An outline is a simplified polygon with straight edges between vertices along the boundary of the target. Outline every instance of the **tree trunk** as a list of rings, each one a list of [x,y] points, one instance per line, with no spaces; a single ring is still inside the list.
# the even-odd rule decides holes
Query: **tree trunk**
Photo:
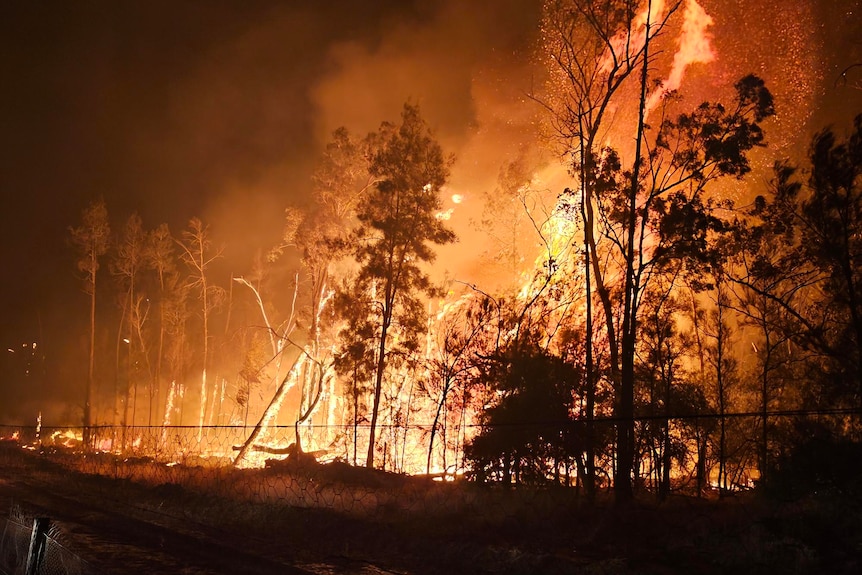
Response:
[[[635,275],[635,243],[638,212],[637,202],[640,183],[640,170],[642,162],[642,146],[645,127],[645,112],[648,84],[650,31],[651,27],[652,0],[648,0],[643,53],[643,64],[641,76],[635,152],[629,195],[627,241],[625,259],[626,266],[623,317],[621,363],[621,376],[617,404],[618,431],[617,435],[618,449],[617,472],[615,478],[615,495],[617,503],[627,503],[633,499],[632,478],[635,450],[634,409],[634,368],[637,325],[637,286]]]
[[[83,435],[83,442],[85,446],[90,447],[91,441],[92,409],[92,402],[94,382],[95,331],[96,305],[96,274],[95,270],[96,262],[96,251],[93,247],[92,256],[92,265],[90,309],[90,332],[89,353],[88,376],[83,415],[83,422],[84,426]]]
[[[449,387],[448,376],[447,380],[444,384],[440,399],[437,403],[437,407],[430,434],[427,457],[426,468],[426,474],[430,474],[430,470],[434,443],[436,431],[443,406],[445,402]],[[445,451],[445,444],[444,446],[444,453]]]
[[[291,382],[295,380],[298,370],[302,368],[306,358],[305,354],[300,354],[294,362],[294,364],[288,372],[276,391],[267,407],[252,432],[244,443],[234,461],[234,465],[237,466],[243,461],[247,453],[263,430],[267,427],[268,423],[277,413],[280,407],[284,397],[292,387]]]
[[[366,460],[366,467],[370,468],[374,468],[374,459],[376,427],[379,413],[380,398],[382,391],[382,386],[386,360],[385,356],[387,335],[391,320],[392,310],[392,304],[394,301],[394,294],[391,294],[391,285],[386,285],[386,303],[383,312],[380,340],[378,350],[377,366],[375,377],[375,386],[371,420],[369,430],[369,442]]]

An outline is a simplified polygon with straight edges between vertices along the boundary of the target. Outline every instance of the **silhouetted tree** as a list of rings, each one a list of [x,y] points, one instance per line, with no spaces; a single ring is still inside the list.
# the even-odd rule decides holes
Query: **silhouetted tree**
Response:
[[[346,383],[352,427],[353,464],[357,465],[358,431],[360,422],[367,421],[368,406],[361,401],[371,392],[370,382],[374,373],[377,344],[379,332],[377,324],[369,313],[373,303],[364,285],[355,285],[352,278],[347,278],[335,295],[334,306],[337,315],[345,324],[339,332],[341,344],[335,355],[334,367],[337,373],[346,379]]]
[[[583,428],[574,426],[573,410],[580,383],[579,372],[560,357],[551,355],[526,337],[484,360],[481,377],[491,385],[496,399],[480,416],[481,431],[466,447],[466,455],[478,480],[483,481],[494,478],[504,484],[543,483],[554,479],[556,464],[561,461],[583,458]],[[583,464],[579,463],[578,468],[583,470]]]
[[[109,246],[110,232],[107,211],[104,200],[100,199],[90,204],[83,212],[81,225],[75,228],[70,228],[71,241],[80,254],[77,263],[78,268],[84,275],[84,291],[90,296],[90,332],[88,374],[83,413],[84,437],[84,444],[90,446],[90,427],[92,423],[92,403],[94,380],[96,313],[96,285],[97,273],[100,267],[99,258],[107,252]]]
[[[718,453],[718,483],[720,497],[731,489],[727,465],[728,457],[727,434],[728,436],[727,416],[732,396],[739,386],[738,362],[733,352],[734,342],[730,321],[731,307],[731,293],[720,275],[714,285],[714,306],[708,313],[705,319],[703,333],[709,341],[706,346],[706,362],[709,366],[713,385],[709,386],[713,391],[714,402],[717,407],[719,430]]]
[[[435,441],[443,415],[443,426],[445,431],[445,413],[448,400],[455,387],[461,384],[462,394],[466,393],[467,382],[476,369],[477,355],[481,349],[482,335],[495,326],[498,313],[490,298],[484,297],[473,304],[470,296],[463,296],[456,301],[447,305],[439,314],[438,319],[432,329],[436,339],[433,346],[432,357],[428,358],[428,379],[423,386],[436,406],[429,436],[427,451],[426,472],[430,474]],[[444,433],[443,458],[443,467],[446,468],[446,447]]]
[[[117,365],[119,369],[122,343],[125,343],[125,353],[127,364],[123,404],[122,425],[127,426],[130,411],[132,425],[136,424],[136,417],[138,382],[134,367],[139,357],[149,361],[143,330],[147,317],[147,298],[141,291],[141,277],[145,262],[145,248],[146,236],[140,216],[134,212],[127,220],[121,232],[117,238],[116,249],[110,270],[117,278],[122,294],[120,305],[122,312],[117,338]]]
[[[155,350],[155,368],[150,386],[148,417],[148,425],[153,425],[153,414],[158,412],[161,385],[162,381],[165,349],[165,338],[167,326],[167,312],[170,287],[176,288],[178,282],[175,249],[175,242],[167,224],[162,224],[147,234],[144,256],[147,267],[155,273],[158,290],[158,335]]]
[[[360,266],[357,282],[375,290],[376,296],[371,313],[379,317],[379,330],[369,442],[366,466],[374,467],[375,435],[389,347],[389,332],[396,320],[402,325],[403,343],[416,336],[423,326],[423,307],[418,301],[419,294],[431,291],[430,279],[420,266],[435,259],[431,244],[441,245],[454,241],[455,236],[436,215],[441,206],[439,191],[448,178],[450,160],[445,157],[440,146],[430,133],[417,107],[408,104],[404,107],[400,125],[382,124],[379,130],[379,140],[371,160],[369,173],[379,181],[359,202],[357,214],[360,224],[355,233],[355,257]]]
[[[680,259],[703,263],[707,252],[706,238],[720,226],[704,193],[708,183],[723,175],[743,176],[749,169],[745,153],[764,139],[758,123],[773,113],[771,96],[758,78],[748,77],[736,84],[737,102],[730,110],[719,104],[705,104],[672,120],[665,115],[673,100],[663,89],[653,90],[654,44],[683,2],[663,3],[603,0],[561,0],[548,3],[545,20],[546,50],[551,60],[552,77],[547,97],[538,99],[549,109],[552,124],[580,186],[570,203],[578,205],[584,230],[584,262],[587,275],[587,338],[594,340],[592,293],[594,289],[603,311],[618,424],[617,457],[614,486],[619,502],[631,499],[634,449],[634,369],[640,304],[653,274],[679,265]],[[608,121],[623,117],[635,149],[621,151],[601,147]],[[651,129],[646,117],[655,109],[662,114],[658,130]],[[587,381],[593,380],[594,370],[592,357],[587,358]]]
[[[762,332],[771,336],[761,353],[768,354],[773,370],[779,354],[796,365],[805,360],[809,367],[807,395],[810,401],[838,406],[858,405],[862,396],[862,238],[862,116],[858,116],[848,137],[842,142],[830,128],[820,132],[813,138],[809,151],[811,170],[807,180],[798,179],[797,169],[785,162],[777,163],[769,194],[757,197],[737,231],[736,265],[733,280],[745,290],[751,303],[755,303]],[[764,395],[769,390],[764,378]]]

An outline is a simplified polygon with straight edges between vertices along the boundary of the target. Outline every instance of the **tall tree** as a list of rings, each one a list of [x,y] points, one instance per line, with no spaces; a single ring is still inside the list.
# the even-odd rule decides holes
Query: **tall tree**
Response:
[[[125,334],[122,340],[126,343],[127,373],[122,422],[126,425],[130,409],[132,425],[136,423],[137,393],[138,380],[134,376],[132,366],[134,362],[133,358],[139,355],[148,359],[143,331],[146,316],[143,304],[146,298],[139,293],[141,274],[144,264],[146,236],[140,216],[136,212],[129,217],[117,239],[115,255],[112,262],[111,271],[116,276],[123,293],[120,303],[122,312],[120,329],[118,333],[118,356],[120,345],[120,333]]]
[[[153,425],[153,414],[158,411],[165,351],[165,339],[167,327],[167,320],[169,288],[177,286],[177,271],[175,251],[175,243],[167,224],[162,224],[147,235],[144,253],[146,265],[155,273],[158,290],[158,334],[155,352],[155,368],[149,388],[148,419],[148,425]]]
[[[202,439],[203,427],[205,423],[207,395],[207,370],[209,358],[209,318],[214,308],[219,305],[224,298],[224,289],[209,282],[209,269],[212,262],[221,256],[221,250],[213,250],[208,227],[199,218],[192,218],[189,223],[188,229],[184,231],[182,241],[177,242],[182,252],[182,257],[190,271],[188,288],[197,290],[199,299],[201,303],[202,323],[202,340],[200,406],[198,440]]]
[[[608,165],[602,161],[602,140],[622,99],[636,100],[642,113],[646,99],[645,84],[649,61],[649,45],[658,37],[682,2],[673,1],[664,16],[654,14],[652,2],[648,2],[645,14],[639,13],[640,0],[551,0],[546,4],[543,22],[543,39],[549,62],[550,77],[548,95],[536,98],[549,112],[550,121],[571,171],[578,179],[577,201],[583,226],[583,249],[586,296],[586,353],[585,372],[587,401],[586,418],[591,421],[594,416],[597,372],[594,360],[593,289],[597,292],[604,308],[610,356],[611,379],[618,397],[616,403],[617,415],[625,420],[634,397],[623,389],[622,380],[617,328],[611,294],[597,249],[598,234],[595,202],[607,179],[604,173]],[[615,472],[615,488],[621,499],[631,498],[630,465],[626,463],[633,455],[633,424],[619,425],[620,454]],[[593,498],[595,481],[595,456],[592,425],[588,427],[586,492],[589,498]],[[640,98],[633,99],[628,83],[640,68],[642,72]],[[641,112],[638,116],[636,141],[640,147],[643,124]]]
[[[70,228],[70,232],[72,244],[77,248],[79,255],[77,263],[78,268],[84,275],[84,290],[90,299],[90,329],[88,374],[83,413],[84,437],[84,444],[90,446],[90,427],[92,423],[92,402],[94,381],[96,314],[96,281],[100,257],[106,253],[109,245],[110,233],[107,210],[103,198],[90,204],[82,213],[82,224],[75,228]]]
[[[434,261],[435,255],[431,246],[449,243],[455,240],[455,235],[437,216],[442,204],[439,193],[448,178],[451,160],[445,157],[441,147],[431,134],[417,106],[405,104],[399,126],[383,122],[378,132],[379,141],[371,159],[369,173],[379,181],[359,202],[356,213],[360,224],[355,231],[355,256],[360,266],[358,281],[374,289],[377,295],[373,313],[379,317],[378,341],[368,451],[365,466],[374,467],[375,435],[390,343],[388,337],[394,321],[414,324],[405,330],[405,337],[410,338],[410,331],[421,329],[422,321],[417,322],[416,312],[424,307],[418,303],[419,294],[432,292],[430,280],[420,265]]]
[[[652,276],[657,273],[678,273],[681,262],[705,264],[709,238],[721,226],[705,193],[708,183],[724,175],[740,177],[749,171],[746,153],[764,139],[758,123],[773,113],[771,96],[759,78],[747,77],[736,84],[737,102],[731,109],[718,104],[703,104],[692,113],[666,118],[673,101],[662,86],[654,91],[656,59],[653,46],[683,2],[645,2],[602,0],[562,0],[550,2],[545,28],[553,70],[550,95],[543,101],[580,187],[577,193],[584,230],[584,254],[590,291],[594,289],[602,309],[609,352],[610,378],[614,387],[617,424],[617,458],[613,482],[618,502],[631,500],[634,450],[634,370],[640,309]],[[601,146],[611,118],[631,128],[625,136],[634,142],[633,150],[618,150]],[[646,119],[653,110],[661,114],[658,129],[652,129]],[[591,307],[587,307],[588,338],[594,338]],[[587,358],[588,390],[591,386],[592,360]],[[587,302],[592,305],[592,293],[588,293]]]
[[[300,393],[299,411],[295,420],[295,450],[302,452],[300,426],[311,417],[331,383],[329,358],[324,361],[321,343],[323,328],[321,317],[327,304],[334,292],[332,285],[332,266],[349,253],[349,225],[358,201],[376,181],[368,172],[369,139],[355,141],[344,127],[334,132],[312,177],[314,191],[311,204],[303,210],[293,207],[287,209],[282,242],[270,251],[267,258],[272,264],[289,249],[299,252],[304,274],[302,304],[297,304],[300,289],[299,272],[295,276],[293,301],[289,318],[276,329],[270,324],[258,289],[240,277],[236,279],[253,290],[268,330],[276,372],[276,388],[274,396],[236,458],[235,464],[241,464],[254,441],[264,431],[267,422],[273,420],[287,393],[297,384]],[[300,349],[300,358],[281,383],[279,369],[286,342]],[[289,337],[298,324],[305,328],[303,345],[297,344]]]

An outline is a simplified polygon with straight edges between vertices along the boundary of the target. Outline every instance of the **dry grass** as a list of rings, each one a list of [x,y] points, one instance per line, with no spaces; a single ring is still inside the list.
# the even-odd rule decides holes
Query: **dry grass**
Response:
[[[767,502],[750,493],[716,502],[676,496],[659,505],[648,495],[624,510],[605,500],[589,507],[570,489],[494,489],[467,483],[441,483],[419,478],[368,471],[338,464],[255,470],[194,466],[165,466],[152,461],[81,457],[72,453],[56,452],[42,455],[24,453],[0,458],[49,483],[61,477],[71,489],[106,494],[114,501],[224,533],[226,537],[242,537],[246,549],[289,555],[292,561],[310,565],[319,561],[375,564],[397,572],[421,574],[456,573],[591,573],[622,574],[645,573],[862,573],[862,512],[858,501],[818,498],[782,503]]]

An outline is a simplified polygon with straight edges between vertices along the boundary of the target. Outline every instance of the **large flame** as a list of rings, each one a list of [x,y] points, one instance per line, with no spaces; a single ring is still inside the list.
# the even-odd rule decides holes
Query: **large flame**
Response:
[[[712,62],[716,59],[708,29],[714,23],[712,18],[696,0],[687,0],[681,34],[678,40],[678,48],[674,56],[673,63],[668,77],[661,83],[660,87],[651,94],[646,105],[647,114],[655,108],[664,94],[677,90],[682,84],[686,70],[689,66],[699,63],[704,64]]]

